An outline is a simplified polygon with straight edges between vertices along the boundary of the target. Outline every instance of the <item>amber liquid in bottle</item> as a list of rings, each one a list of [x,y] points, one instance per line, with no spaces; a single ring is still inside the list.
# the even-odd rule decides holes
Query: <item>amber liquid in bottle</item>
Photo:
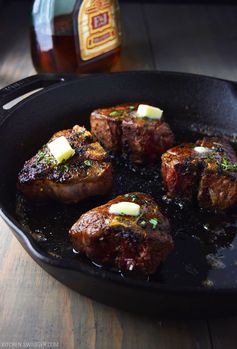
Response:
[[[107,52],[98,55],[90,59],[82,59],[81,50],[81,44],[78,32],[77,23],[78,25],[77,15],[80,10],[81,1],[80,1],[74,14],[61,15],[54,18],[53,21],[53,26],[46,23],[39,26],[32,26],[31,31],[31,50],[32,58],[35,68],[38,73],[84,73],[105,71],[109,71],[117,62],[120,56],[120,44]],[[116,35],[121,36],[118,31]]]

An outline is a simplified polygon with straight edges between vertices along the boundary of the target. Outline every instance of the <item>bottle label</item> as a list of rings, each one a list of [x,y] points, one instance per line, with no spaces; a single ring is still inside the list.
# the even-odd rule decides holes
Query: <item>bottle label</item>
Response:
[[[117,13],[116,1],[112,0],[84,0],[80,8],[78,19],[78,29],[80,44],[81,58],[85,61],[93,58],[103,54],[112,50],[120,45],[120,35],[117,20]]]

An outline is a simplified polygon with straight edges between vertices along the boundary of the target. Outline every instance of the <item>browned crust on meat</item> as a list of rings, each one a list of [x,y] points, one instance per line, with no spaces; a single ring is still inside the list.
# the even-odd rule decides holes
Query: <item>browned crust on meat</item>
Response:
[[[170,234],[170,226],[168,220],[163,216],[153,198],[147,194],[141,193],[131,193],[129,194],[121,195],[102,206],[93,209],[82,215],[78,221],[73,225],[69,232],[73,245],[75,249],[84,253],[91,259],[103,265],[110,265],[122,270],[128,270],[135,269],[148,273],[153,273],[168,254],[173,247],[173,242]],[[113,204],[123,201],[137,202],[141,207],[142,214],[140,217],[122,216],[111,214],[109,212],[109,207]],[[149,221],[154,217],[158,219],[158,223],[155,229]],[[146,222],[145,226],[140,222]]]
[[[23,168],[18,175],[17,189],[30,198],[35,200],[56,199],[65,203],[75,203],[89,196],[100,195],[107,193],[110,189],[112,185],[112,166],[108,159],[107,153],[98,142],[93,142],[92,136],[84,127],[74,126],[74,128],[57,132],[50,140],[51,141],[60,136],[65,136],[68,140],[70,144],[75,151],[75,155],[59,165],[51,154],[46,144],[30,160],[26,161]]]

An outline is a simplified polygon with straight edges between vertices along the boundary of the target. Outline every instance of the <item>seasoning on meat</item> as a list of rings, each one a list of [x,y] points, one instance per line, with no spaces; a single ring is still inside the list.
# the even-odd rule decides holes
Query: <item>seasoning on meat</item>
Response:
[[[76,203],[87,197],[98,195],[102,195],[108,192],[112,186],[112,166],[105,151],[98,142],[94,142],[91,134],[83,127],[76,125],[71,129],[60,131],[53,135],[49,142],[52,142],[62,136],[66,138],[75,154],[66,160],[59,163],[46,144],[30,160],[26,161],[23,168],[18,175],[17,189],[27,196],[32,199],[56,199],[65,203]]]
[[[170,233],[170,225],[168,220],[160,211],[159,207],[151,196],[147,194],[137,192],[118,196],[104,205],[93,209],[82,215],[76,223],[72,227],[69,233],[74,249],[83,253],[92,260],[102,265],[108,265],[124,271],[129,270],[138,270],[148,274],[154,273],[162,261],[164,261],[168,254],[173,249],[173,242]],[[110,207],[124,201],[134,203],[140,206],[140,213],[138,216],[124,215],[110,214]]]

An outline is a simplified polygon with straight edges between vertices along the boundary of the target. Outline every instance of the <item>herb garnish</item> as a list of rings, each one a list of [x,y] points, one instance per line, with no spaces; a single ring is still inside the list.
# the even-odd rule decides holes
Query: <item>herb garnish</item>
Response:
[[[83,162],[85,166],[90,167],[92,164],[90,160],[84,160],[84,162]]]
[[[118,116],[123,114],[123,111],[121,110],[115,110],[113,111],[109,114],[109,115],[113,117],[114,116]]]
[[[44,159],[46,155],[46,153],[42,151],[40,151],[38,152],[38,156],[37,160],[40,161]]]
[[[158,218],[153,218],[149,220],[149,223],[152,225],[152,229],[156,229],[156,228],[158,224]]]
[[[65,171],[69,171],[69,165],[65,164],[63,167]]]
[[[159,219],[157,218],[152,218],[148,221],[147,222],[146,218],[143,217],[143,219],[137,223],[142,227],[145,228],[147,226],[148,222],[152,225],[152,228],[153,230],[156,229],[157,225],[158,225]],[[143,216],[143,214],[139,216],[138,220],[142,218],[141,217]]]
[[[146,220],[141,220],[143,221],[139,222],[139,225],[143,227],[146,227],[147,223]]]
[[[224,171],[237,171],[237,163],[230,163],[227,159],[223,159],[221,165],[221,166]]]
[[[128,107],[130,110],[134,110],[135,108],[135,106],[130,106]]]
[[[48,153],[45,151],[41,150],[37,153],[37,157],[36,159],[37,163],[40,163],[42,161],[46,164],[54,163],[52,156]]]

